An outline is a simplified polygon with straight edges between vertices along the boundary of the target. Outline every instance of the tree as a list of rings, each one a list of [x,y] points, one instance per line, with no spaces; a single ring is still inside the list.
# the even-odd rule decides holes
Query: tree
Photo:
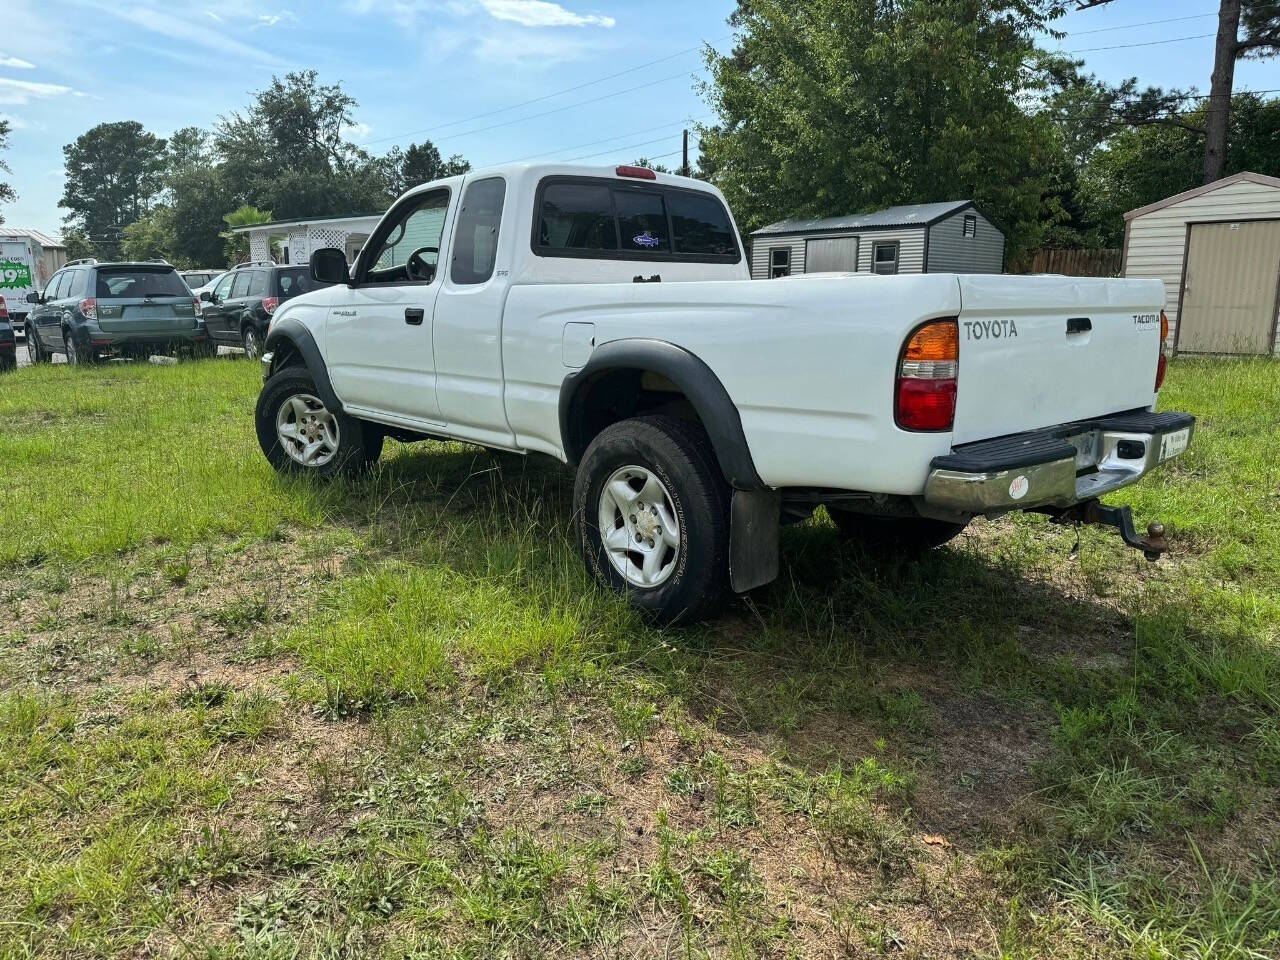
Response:
[[[121,254],[125,259],[140,261],[162,258],[181,267],[192,266],[183,259],[176,256],[174,248],[174,215],[171,208],[162,205],[156,207],[148,214],[125,227],[122,234]]]
[[[222,218],[229,228],[233,228],[271,222],[273,218],[272,213],[249,205],[243,205]],[[235,233],[229,230],[220,234],[225,241],[225,255],[228,265],[249,260],[249,239],[245,234]]]
[[[8,140],[11,130],[11,123],[7,120],[0,118],[0,153],[9,148]],[[6,182],[0,182],[0,203],[13,202],[16,198],[16,194],[12,187]],[[4,160],[0,158],[0,173],[12,173],[11,169]],[[4,222],[3,213],[0,213],[0,225]]]
[[[670,168],[663,164],[654,162],[648,159],[643,157],[634,161],[633,165],[639,167],[650,169],[658,173],[670,174],[674,172]]]
[[[1226,169],[1228,142],[1236,61],[1243,57],[1263,59],[1280,55],[1280,3],[1275,0],[1221,0],[1213,70],[1207,117],[1205,121],[1205,138],[1203,182],[1210,183],[1222,178]],[[1243,23],[1244,35],[1240,36],[1240,28]]]
[[[84,231],[74,226],[64,227],[62,238],[68,260],[77,260],[94,256],[94,248]]]
[[[720,117],[716,125],[700,129],[703,170],[711,170],[747,229],[787,216],[823,216],[871,210],[894,204],[972,198],[1007,229],[1012,254],[1036,245],[1041,240],[1040,199],[1049,182],[1048,172],[1061,147],[1048,111],[1023,108],[1048,88],[1049,78],[1036,68],[1034,34],[1056,10],[1027,0],[741,0],[730,22],[738,29],[738,45],[731,54],[706,53],[712,77],[702,90]]]
[[[145,131],[139,122],[100,123],[63,148],[66,172],[64,193],[59,205],[70,210],[65,222],[84,231],[97,252],[106,257],[119,256],[124,227],[148,214],[163,187],[166,164],[166,141]]]

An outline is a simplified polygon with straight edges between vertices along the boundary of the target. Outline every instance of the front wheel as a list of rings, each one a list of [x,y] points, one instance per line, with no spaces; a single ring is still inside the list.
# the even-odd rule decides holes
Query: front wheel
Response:
[[[329,477],[340,473],[357,471],[376,461],[381,453],[383,437],[380,432],[341,412],[330,411],[319,398],[314,381],[304,366],[289,366],[274,374],[264,386],[257,403],[255,421],[260,446],[268,460],[278,472]]]
[[[716,462],[709,439],[700,425],[662,415],[625,420],[606,428],[590,444],[579,467],[574,491],[579,543],[590,571],[598,581],[619,593],[656,622],[667,624],[696,622],[714,613],[729,595],[729,491]]]
[[[34,365],[43,364],[51,362],[50,356],[43,347],[33,328],[29,324],[27,332],[27,349],[30,362]]]
[[[917,556],[948,543],[965,530],[967,524],[942,521],[923,517],[889,517],[869,515],[828,507],[828,512],[840,535],[844,539],[860,541],[864,546],[877,552],[898,554],[904,556]]]

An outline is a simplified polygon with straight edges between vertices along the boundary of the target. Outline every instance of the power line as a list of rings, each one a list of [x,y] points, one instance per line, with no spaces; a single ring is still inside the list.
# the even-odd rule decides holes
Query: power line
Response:
[[[1137,43],[1124,44],[1100,47],[1069,50],[1061,50],[1052,52],[1071,53],[1079,53],[1152,46],[1201,39],[1216,36],[1215,32],[1206,34]]]
[[[669,140],[669,135],[627,146],[613,147],[593,153],[574,157],[561,161],[567,163],[571,163],[596,157],[617,153],[631,152],[645,146],[663,142]]]
[[[540,152],[506,161],[504,163],[516,163],[521,161],[541,158],[568,151],[580,149],[662,129],[669,129],[673,127],[681,127],[687,124],[698,124],[710,119],[712,117],[704,117],[699,119],[687,121],[669,122],[630,132],[575,145]]]
[[[538,103],[645,69],[701,50],[703,46],[699,45],[611,74],[502,108],[411,132],[364,141],[369,144],[381,143],[429,133],[507,112]],[[731,34],[708,42],[715,44],[731,38]]]
[[[1157,25],[1213,17],[1217,17],[1216,12],[1203,14],[1149,21],[1131,24],[1076,31],[1067,31],[1073,36],[1080,36],[1097,33],[1118,31],[1140,27]]]

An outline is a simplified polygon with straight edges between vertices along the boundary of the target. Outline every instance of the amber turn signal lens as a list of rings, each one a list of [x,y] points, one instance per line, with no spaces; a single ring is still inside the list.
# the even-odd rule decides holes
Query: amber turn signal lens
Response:
[[[1165,311],[1160,311],[1161,333],[1161,340],[1162,344],[1167,343],[1170,330],[1169,320]]]
[[[913,335],[907,345],[903,360],[908,361],[957,361],[959,350],[958,325],[955,320],[943,320],[924,325]]]

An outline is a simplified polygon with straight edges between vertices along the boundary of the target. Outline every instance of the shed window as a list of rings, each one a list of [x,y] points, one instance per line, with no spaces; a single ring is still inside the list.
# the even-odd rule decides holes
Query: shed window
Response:
[[[977,220],[976,215],[970,214],[964,215],[963,228],[963,238],[972,238],[976,237]]]
[[[818,238],[809,239],[806,243],[805,273],[842,272],[857,272],[858,248],[858,237]]]
[[[775,248],[770,250],[770,278],[778,278],[790,276],[791,271],[790,262],[791,252],[789,248]]]
[[[890,275],[898,274],[899,246],[898,241],[876,243],[873,248],[873,258],[872,269],[875,274]]]

